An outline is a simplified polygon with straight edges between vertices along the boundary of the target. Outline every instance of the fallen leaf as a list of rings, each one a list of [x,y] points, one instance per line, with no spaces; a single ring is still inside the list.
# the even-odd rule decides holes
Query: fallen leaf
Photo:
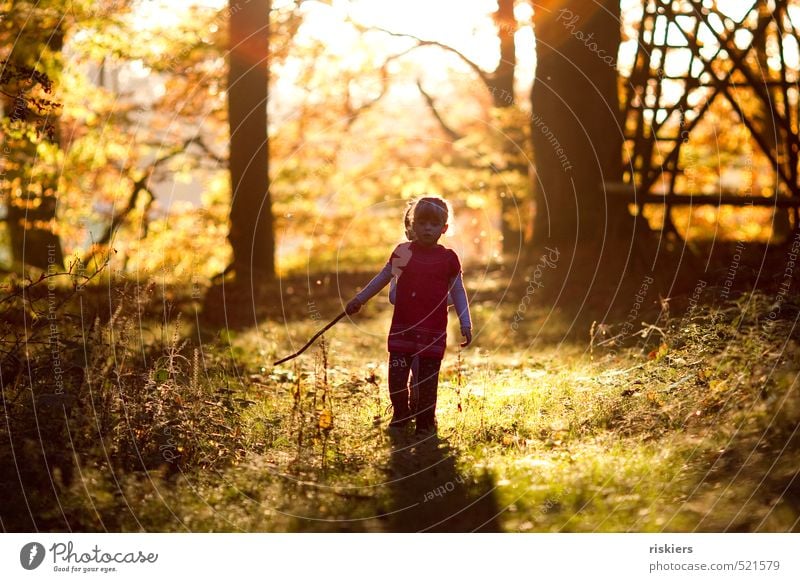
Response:
[[[330,430],[333,425],[333,421],[332,412],[328,409],[323,409],[320,413],[318,423],[319,428],[323,430]]]

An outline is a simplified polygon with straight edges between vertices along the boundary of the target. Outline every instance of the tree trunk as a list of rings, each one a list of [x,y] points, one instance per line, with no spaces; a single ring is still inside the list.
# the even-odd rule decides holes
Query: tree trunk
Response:
[[[765,92],[770,96],[770,104],[766,108],[763,102],[759,100],[759,109],[754,116],[757,120],[757,125],[765,137],[777,160],[790,160],[789,168],[793,167],[792,156],[796,167],[797,152],[792,152],[787,149],[784,134],[782,128],[778,126],[772,112],[773,108],[778,109],[782,100],[782,88],[775,86],[765,86]],[[777,208],[773,209],[772,230],[770,242],[779,243],[787,241],[792,233],[792,227],[791,218],[796,210],[787,208]],[[768,35],[764,34],[754,41],[754,50],[761,71],[765,71],[765,77],[769,77],[770,67],[769,62]],[[783,18],[783,13],[776,14],[766,5],[759,5],[758,14],[759,21]],[[780,180],[776,174],[774,190],[776,195],[780,188]],[[788,114],[790,106],[785,102],[784,107]],[[789,175],[793,174],[789,169]]]
[[[246,3],[230,0],[230,51],[228,89],[230,140],[230,169],[232,192],[229,239],[233,252],[232,266],[236,276],[236,282],[244,287],[257,286],[274,277],[274,239],[272,209],[269,188],[267,117],[268,87],[269,21],[270,0],[251,0]]]
[[[622,226],[633,223],[624,203],[613,203],[604,194],[603,182],[619,182],[622,178],[622,147],[623,139],[618,94],[616,62],[620,40],[620,0],[548,0],[537,3],[534,20],[537,49],[537,68],[532,94],[532,112],[531,129],[537,177],[534,185],[536,208],[534,224],[534,244],[567,246],[593,244],[617,236],[627,236],[631,233]]]
[[[500,60],[497,67],[492,75],[492,82],[494,89],[492,93],[494,106],[500,108],[507,107],[514,104],[514,77],[516,64],[515,43],[516,21],[513,10],[515,0],[498,0],[498,8],[494,15],[495,23],[497,27],[500,44]]]
[[[498,0],[498,8],[494,15],[500,43],[500,60],[492,76],[492,94],[494,108],[507,108],[515,105],[514,88],[514,78],[516,66],[516,47],[515,43],[516,21],[514,14],[514,0]],[[506,190],[500,200],[502,249],[505,255],[519,255],[523,242],[523,229],[520,223],[519,198],[512,190]],[[517,149],[519,145],[510,141],[506,143],[508,159],[513,160],[509,167],[509,171],[527,174],[527,167],[517,161],[520,157]],[[510,129],[505,131],[506,135],[515,135]]]
[[[61,269],[65,265],[60,239],[56,231],[56,219],[59,169],[54,162],[37,151],[39,140],[44,141],[49,148],[59,148],[58,117],[54,113],[44,118],[34,110],[5,96],[3,110],[7,118],[24,120],[31,126],[52,127],[50,143],[46,137],[32,138],[27,135],[16,137],[5,136],[4,147],[6,173],[2,182],[2,197],[6,205],[6,219],[12,256],[15,263],[46,269],[50,268]],[[8,59],[8,66],[38,68],[44,64],[54,70],[47,71],[52,80],[60,72],[63,41],[62,19],[58,19],[55,29],[43,24],[41,20],[52,21],[52,15],[46,8],[13,2],[7,16],[24,31],[20,39],[16,39]]]

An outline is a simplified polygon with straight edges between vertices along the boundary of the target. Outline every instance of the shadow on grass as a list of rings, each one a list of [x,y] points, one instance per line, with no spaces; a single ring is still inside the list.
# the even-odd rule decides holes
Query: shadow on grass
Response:
[[[468,474],[459,471],[456,465],[456,453],[447,440],[433,435],[421,439],[411,438],[404,435],[390,434],[391,445],[389,462],[387,468],[392,506],[389,510],[387,530],[394,532],[500,532],[499,509],[494,493],[495,487],[488,475],[476,479]]]

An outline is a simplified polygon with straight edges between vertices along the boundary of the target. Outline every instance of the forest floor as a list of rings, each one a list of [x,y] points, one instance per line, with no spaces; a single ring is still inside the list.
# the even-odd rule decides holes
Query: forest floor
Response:
[[[35,432],[22,422],[25,396],[13,400],[6,384],[3,405],[11,419],[14,462],[4,454],[3,494],[15,498],[15,473],[25,489],[0,513],[3,528],[87,531],[486,531],[523,532],[800,531],[800,346],[797,298],[787,294],[776,308],[774,292],[749,292],[709,302],[705,287],[660,303],[649,294],[632,319],[625,309],[598,321],[521,302],[531,287],[502,288],[502,276],[488,274],[471,302],[476,329],[474,345],[460,351],[454,326],[439,381],[438,435],[389,434],[385,341],[391,306],[379,296],[352,320],[344,319],[304,355],[276,368],[271,363],[295,350],[341,308],[337,285],[319,278],[313,301],[300,292],[291,316],[268,318],[258,328],[210,331],[189,316],[149,325],[121,313],[86,328],[75,344],[87,347],[75,391],[89,390],[91,406],[58,402],[54,421],[39,414]],[[125,363],[125,351],[137,352],[136,338],[146,337],[152,351],[145,371]],[[29,465],[43,464],[47,470],[19,469],[22,451]],[[39,410],[44,396],[31,381]],[[39,446],[44,437],[59,446]],[[284,286],[281,297],[295,293]]]

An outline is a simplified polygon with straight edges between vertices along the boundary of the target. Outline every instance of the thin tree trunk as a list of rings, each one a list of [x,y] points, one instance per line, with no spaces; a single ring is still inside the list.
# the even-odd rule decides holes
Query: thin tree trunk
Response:
[[[507,108],[515,105],[514,80],[516,65],[516,47],[515,43],[516,21],[514,14],[514,0],[498,0],[498,8],[494,15],[500,43],[500,62],[491,76],[493,104],[497,108]],[[520,210],[520,197],[510,188],[504,192],[500,200],[502,248],[504,254],[515,255],[520,252],[523,242],[523,233]],[[519,144],[508,142],[507,153],[509,159],[516,160],[520,157],[517,148]],[[527,175],[527,166],[515,161],[510,164],[509,170]]]
[[[760,110],[756,114],[767,143],[774,151],[775,158],[779,160],[790,159],[791,152],[787,151],[785,138],[782,129],[776,123],[772,112],[772,108],[779,109],[781,101],[781,88],[767,86],[765,91],[770,97],[771,104],[769,108],[763,106],[763,103],[759,101]],[[788,240],[792,231],[791,217],[794,211],[788,208],[775,208],[773,212],[771,242],[782,242]],[[768,62],[769,52],[767,46],[768,35],[761,35],[755,43],[755,54],[759,64],[760,70],[765,72],[765,76],[769,76],[770,67]],[[780,12],[777,17],[767,5],[760,5],[758,9],[758,18],[770,20],[784,17]],[[789,112],[790,104],[784,103],[785,111]],[[776,180],[776,190],[780,180]]]
[[[497,27],[500,44],[500,60],[497,67],[492,75],[492,83],[494,87],[492,94],[495,107],[501,108],[510,106],[514,104],[514,78],[516,63],[515,41],[516,21],[513,10],[515,0],[498,0],[498,8],[494,15],[495,23]]]
[[[244,286],[257,285],[274,277],[274,244],[273,221],[269,185],[267,118],[268,86],[269,21],[270,0],[251,0],[246,3],[230,0],[230,68],[228,84],[228,95],[230,138],[230,169],[232,193],[229,240],[233,250],[232,266],[238,283]]]

